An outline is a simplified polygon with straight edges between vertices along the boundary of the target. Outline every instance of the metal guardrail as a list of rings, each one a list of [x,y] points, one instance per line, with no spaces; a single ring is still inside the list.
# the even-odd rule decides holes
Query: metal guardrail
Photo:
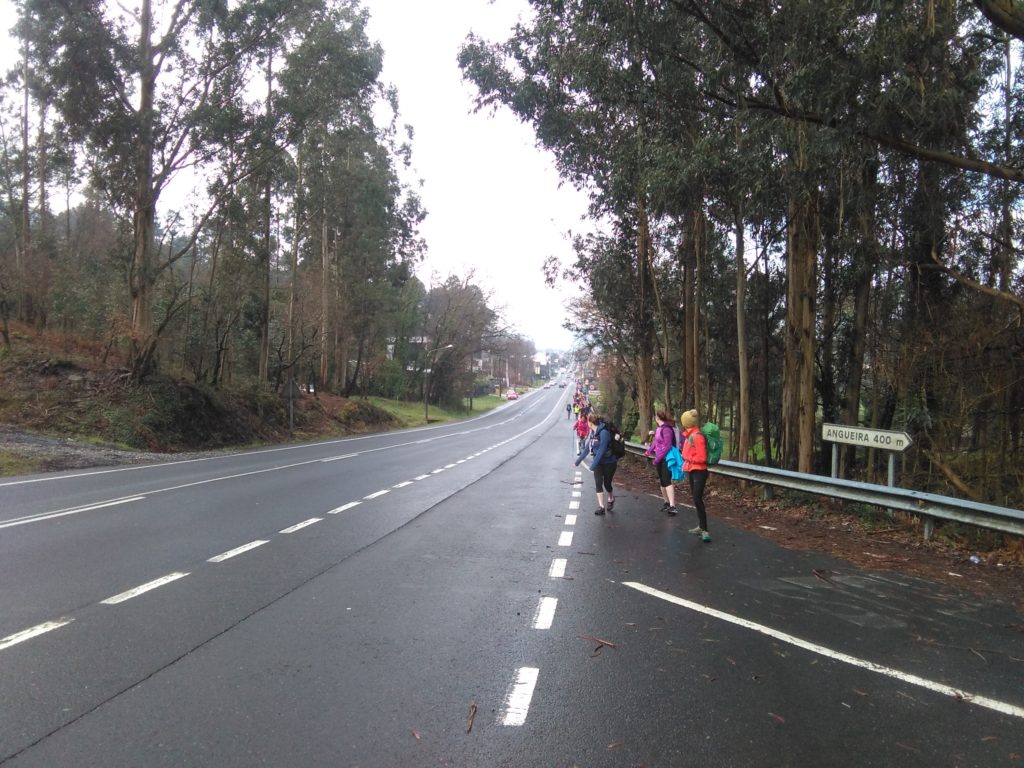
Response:
[[[923,517],[957,521],[1024,537],[1024,511],[924,492],[796,472],[724,460],[710,468],[712,473],[740,480],[909,512]],[[627,443],[627,451],[631,454],[642,456],[647,447],[634,443]]]

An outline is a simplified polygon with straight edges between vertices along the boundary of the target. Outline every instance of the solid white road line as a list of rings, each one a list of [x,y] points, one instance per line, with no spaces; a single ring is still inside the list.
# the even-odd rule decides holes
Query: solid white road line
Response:
[[[215,563],[219,563],[251,550],[268,543],[268,540],[257,540],[208,559],[208,562]]]
[[[562,531],[559,538],[558,546],[566,547],[571,546],[573,538],[573,531]]]
[[[377,498],[389,493],[389,489],[384,489],[368,495],[364,497],[364,500],[369,500]]]
[[[17,518],[0,523],[0,529],[18,526],[41,521],[100,509],[136,501],[144,500],[146,496],[136,496],[125,498],[79,507]]]
[[[577,524],[578,515],[572,514],[566,516],[565,520],[565,524],[570,526]]]
[[[282,530],[279,532],[286,535],[297,531],[321,521],[323,518],[315,517]]]
[[[534,629],[550,629],[552,625],[558,601],[556,597],[541,597],[534,620]]]
[[[336,508],[328,511],[327,514],[337,514],[346,511],[359,505],[363,502],[360,501],[353,501]]]
[[[0,651],[12,646],[68,624],[75,620],[72,618],[63,618],[59,620],[47,622],[8,636],[0,640]]]
[[[742,618],[666,593],[636,582],[622,582],[625,586],[677,605],[763,634],[778,640],[814,653],[948,696],[1002,713],[1024,719],[1024,708],[986,697],[974,694],[872,662],[855,657]]]
[[[539,668],[523,667],[517,670],[516,680],[506,697],[502,724],[506,726],[521,726],[525,724],[537,679],[539,674]]]
[[[554,558],[552,561],[549,571],[549,578],[564,578],[567,565],[567,559],[563,558]]]
[[[189,572],[175,572],[162,577],[101,601],[102,604],[109,605],[114,605],[128,600],[149,591],[189,575]]]

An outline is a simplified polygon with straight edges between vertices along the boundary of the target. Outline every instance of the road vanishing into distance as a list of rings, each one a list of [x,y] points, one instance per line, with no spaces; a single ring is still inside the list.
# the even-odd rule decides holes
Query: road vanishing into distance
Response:
[[[571,427],[564,410],[568,390],[550,388],[463,423],[149,465],[0,479],[0,764],[6,768],[210,766],[362,766],[1023,766],[1024,756],[1024,617],[1013,608],[891,573],[862,571],[821,554],[789,551],[716,519],[713,495],[709,503],[713,543],[688,535],[692,511],[668,518],[650,494],[620,493],[614,513],[596,518],[591,475],[572,466]]]

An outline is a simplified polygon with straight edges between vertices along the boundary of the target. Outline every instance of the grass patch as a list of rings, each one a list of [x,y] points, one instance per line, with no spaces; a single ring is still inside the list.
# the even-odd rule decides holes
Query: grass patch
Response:
[[[45,470],[45,461],[38,459],[34,459],[0,450],[0,476],[6,477],[11,476],[33,474]]]
[[[465,409],[450,409],[433,405],[429,406],[429,423],[435,424],[459,421],[491,410],[505,402],[504,398],[496,395],[486,395],[474,398],[472,411]],[[365,399],[375,406],[389,413],[399,421],[402,427],[411,427],[422,426],[426,424],[423,402],[414,402],[390,400],[378,397],[369,397]]]

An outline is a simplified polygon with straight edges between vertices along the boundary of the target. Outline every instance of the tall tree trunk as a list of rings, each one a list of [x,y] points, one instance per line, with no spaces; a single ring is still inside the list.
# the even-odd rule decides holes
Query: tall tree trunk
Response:
[[[139,82],[138,135],[136,151],[136,183],[133,204],[133,257],[129,284],[132,301],[131,335],[129,353],[132,379],[140,382],[153,368],[156,342],[153,331],[152,294],[156,279],[153,254],[157,196],[154,186],[154,105],[156,72],[152,57],[152,0],[142,0],[140,12],[139,64]]]
[[[32,295],[29,285],[28,274],[33,262],[33,251],[30,204],[31,156],[29,125],[30,90],[29,44],[27,38],[23,42],[23,54],[22,71],[23,81],[21,127],[22,153],[21,172],[21,203],[20,207],[21,235],[21,261],[16,263],[16,278],[19,289],[19,300],[18,315],[24,322],[32,322],[34,318],[34,311]]]
[[[739,375],[738,390],[738,426],[736,459],[742,462],[748,461],[750,443],[750,383],[747,335],[746,326],[746,275],[745,252],[745,232],[742,203],[737,203],[735,210],[736,266],[736,307],[738,371]]]
[[[287,341],[287,359],[291,365],[294,361],[294,347],[295,315],[297,291],[297,269],[299,249],[301,238],[300,228],[302,211],[301,198],[301,192],[303,181],[303,159],[302,154],[303,144],[300,138],[296,152],[296,194],[294,202],[293,233],[291,246]]]
[[[322,323],[321,334],[320,367],[318,385],[319,391],[326,391],[328,386],[328,371],[330,328],[329,296],[330,274],[329,265],[328,228],[326,214],[326,206],[322,209],[321,236],[322,277],[321,294],[321,311]]]
[[[813,470],[815,412],[814,379],[816,267],[820,230],[818,197],[816,192],[796,194],[790,201],[788,231],[787,306],[783,409],[783,467],[807,473]]]
[[[700,345],[701,305],[706,227],[706,220],[702,208],[695,208],[693,212],[693,299],[690,315],[691,325],[690,329],[692,361],[692,400],[694,408],[701,409],[701,384]]]
[[[264,199],[262,243],[262,255],[264,263],[262,270],[262,287],[260,321],[260,342],[258,366],[258,378],[261,387],[266,386],[269,378],[270,316],[271,312],[270,291],[272,263],[272,171],[268,168],[264,180]],[[267,53],[266,73],[267,89],[265,104],[267,120],[269,125],[272,117],[273,73],[273,50]]]

